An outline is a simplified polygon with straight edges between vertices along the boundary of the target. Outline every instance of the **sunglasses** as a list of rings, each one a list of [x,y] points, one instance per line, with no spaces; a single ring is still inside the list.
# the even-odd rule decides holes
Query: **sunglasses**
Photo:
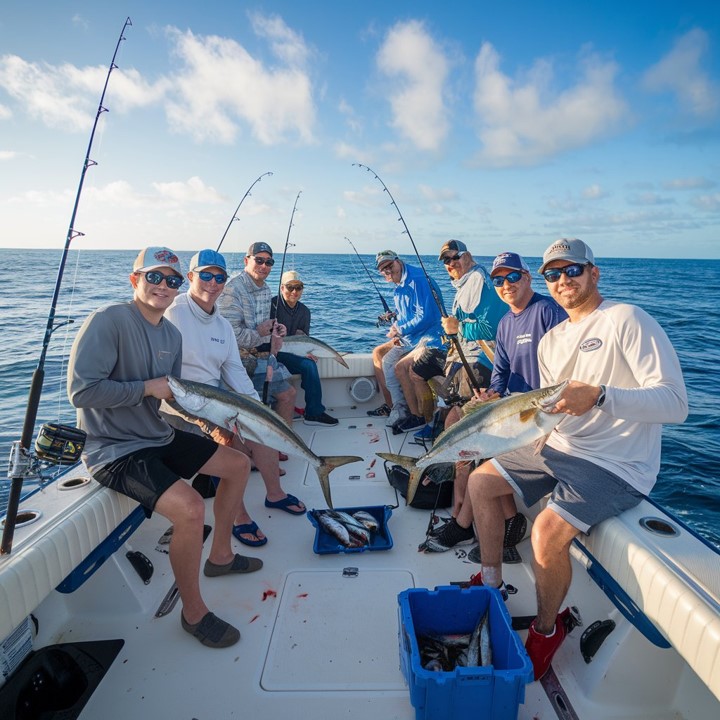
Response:
[[[522,277],[522,273],[519,271],[512,271],[506,275],[497,275],[492,277],[492,281],[494,286],[499,288],[503,286],[506,279],[511,285],[517,283]]]
[[[257,265],[266,265],[271,267],[275,264],[275,260],[271,257],[269,258],[265,258],[254,256],[254,259]]]
[[[457,261],[461,258],[464,253],[459,253],[453,256],[444,256],[442,259],[443,264],[448,265],[453,262]]]
[[[210,282],[214,278],[217,284],[224,284],[227,280],[227,275],[223,273],[219,273],[215,274],[208,271],[200,271],[197,273],[199,277],[203,282]]]
[[[146,282],[152,285],[160,285],[164,279],[168,288],[176,290],[180,288],[184,281],[183,277],[176,275],[165,275],[157,271],[149,271],[145,272],[137,271],[137,274],[145,275]]]
[[[585,268],[588,264],[582,264],[576,263],[560,268],[554,268],[541,273],[547,282],[552,283],[556,283],[564,273],[569,278],[574,278],[583,275]]]
[[[393,259],[393,261],[378,269],[381,275],[382,274],[386,274],[391,273],[392,269],[393,266],[395,261]]]
[[[303,290],[304,288],[304,284],[290,285],[289,284],[284,287],[290,292],[299,292]]]

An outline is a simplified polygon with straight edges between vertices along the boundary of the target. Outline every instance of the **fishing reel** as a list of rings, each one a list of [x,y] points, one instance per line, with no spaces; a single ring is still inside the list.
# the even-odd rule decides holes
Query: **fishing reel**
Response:
[[[391,311],[378,316],[377,318],[376,327],[386,326],[392,324],[396,318],[396,313]]]
[[[72,426],[53,423],[46,423],[40,429],[35,444],[34,453],[23,448],[20,440],[14,441],[11,447],[7,474],[8,478],[38,478],[42,485],[49,468],[60,465],[72,465],[79,460],[87,437],[85,432]]]

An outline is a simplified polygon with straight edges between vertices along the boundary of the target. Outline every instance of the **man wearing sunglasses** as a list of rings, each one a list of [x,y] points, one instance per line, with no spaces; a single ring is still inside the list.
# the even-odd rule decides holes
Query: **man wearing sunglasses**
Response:
[[[303,419],[304,424],[331,427],[337,425],[338,420],[326,413],[326,409],[322,402],[322,387],[317,365],[317,359],[314,355],[301,356],[286,352],[279,352],[278,359],[290,372],[301,376],[301,385],[305,395],[305,411]],[[281,297],[275,296],[272,300],[272,313],[287,330],[287,335],[310,335],[311,311],[300,299],[305,287],[297,271],[291,269],[283,274],[280,287]]]
[[[195,254],[190,261],[187,276],[189,287],[188,292],[178,295],[165,315],[183,334],[182,378],[215,386],[222,385],[237,393],[260,399],[241,361],[233,330],[229,323],[217,310],[216,305],[228,278],[225,257],[212,249],[205,249]],[[162,409],[167,420],[173,427],[195,433],[204,432],[221,444],[229,445],[251,457],[253,465],[258,469],[266,487],[266,498],[270,503],[282,501],[289,496],[281,487],[278,451],[250,440],[243,441],[236,435],[205,421],[190,417],[176,405],[164,403]],[[233,523],[233,535],[243,544],[254,547],[266,544],[267,539],[249,515],[242,500],[236,511]]]
[[[68,396],[78,411],[78,424],[88,435],[82,459],[97,482],[140,502],[149,518],[154,510],[170,520],[174,528],[170,548],[170,560],[182,602],[181,627],[207,647],[220,648],[235,644],[241,637],[237,629],[210,612],[202,597],[199,582],[205,508],[202,498],[188,483],[177,480],[192,477],[198,472],[221,478],[213,508],[215,520],[211,549],[202,572],[209,577],[256,571],[262,567],[262,561],[232,553],[231,533],[234,510],[242,500],[251,466],[246,455],[202,437],[171,428],[159,413],[160,401],[173,399],[166,376],[181,374],[182,338],[177,328],[163,317],[183,282],[180,260],[171,249],[151,246],[138,254],[129,277],[134,293],[132,302],[107,306],[89,315],[73,343],[68,369]]]
[[[516,490],[529,508],[550,492],[550,499],[534,520],[532,535],[538,614],[528,632],[526,646],[538,680],[547,672],[552,658],[566,635],[565,617],[569,610],[557,615],[571,584],[570,545],[579,532],[588,533],[592,526],[637,505],[652,490],[660,465],[662,423],[682,423],[688,412],[687,395],[678,358],[665,332],[654,319],[637,306],[604,300],[599,289],[601,273],[587,244],[575,238],[558,240],[545,251],[540,271],[552,296],[568,313],[568,319],[550,330],[539,342],[538,357],[542,387],[570,381],[552,412],[566,414],[537,455],[533,446],[507,453],[482,464],[469,478],[468,488],[482,551],[482,583],[502,589],[502,499]]]

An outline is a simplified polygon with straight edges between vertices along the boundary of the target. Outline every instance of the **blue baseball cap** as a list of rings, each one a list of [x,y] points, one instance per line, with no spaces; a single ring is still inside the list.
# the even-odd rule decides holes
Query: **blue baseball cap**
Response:
[[[521,271],[529,272],[529,268],[522,257],[519,254],[511,252],[504,252],[495,257],[490,274],[493,275],[495,271],[502,268]]]
[[[210,267],[218,267],[227,272],[226,262],[224,256],[215,250],[209,249],[204,249],[195,254],[191,259],[189,265],[189,271],[200,271]]]

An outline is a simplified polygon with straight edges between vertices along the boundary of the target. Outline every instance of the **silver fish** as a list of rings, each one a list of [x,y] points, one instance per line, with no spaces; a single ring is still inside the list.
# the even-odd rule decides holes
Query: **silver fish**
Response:
[[[373,532],[377,532],[379,529],[379,524],[377,520],[373,515],[368,512],[364,511],[357,511],[351,515],[352,517],[366,527],[369,531]]]
[[[467,654],[467,666],[487,666],[492,664],[492,653],[490,644],[489,625],[489,607],[479,620],[470,638]]]
[[[356,539],[359,545],[366,545],[370,543],[370,534],[367,528],[349,514],[343,511],[327,510],[325,512],[333,519],[343,524],[350,534],[351,538]]]
[[[317,521],[322,530],[336,539],[343,545],[347,547],[352,547],[352,542],[350,534],[346,527],[339,521],[331,517],[326,513],[322,511],[313,511],[313,515]]]
[[[311,354],[317,357],[328,357],[333,359],[348,369],[347,363],[341,355],[329,345],[318,339],[307,335],[299,334],[299,335],[284,336],[281,351],[286,352],[300,356],[305,356]]]
[[[315,469],[327,504],[332,507],[329,474],[332,470],[346,464],[363,460],[357,456],[317,456],[283,419],[271,409],[250,396],[240,395],[209,385],[168,376],[168,383],[176,402],[189,414],[209,421],[242,437],[304,459]]]
[[[548,435],[564,417],[563,413],[553,414],[549,412],[559,399],[568,381],[560,384],[480,404],[461,419],[440,434],[429,451],[419,458],[415,458],[388,453],[376,453],[379,457],[405,467],[410,473],[406,498],[407,505],[412,502],[424,468],[439,463],[486,459],[526,446]]]

